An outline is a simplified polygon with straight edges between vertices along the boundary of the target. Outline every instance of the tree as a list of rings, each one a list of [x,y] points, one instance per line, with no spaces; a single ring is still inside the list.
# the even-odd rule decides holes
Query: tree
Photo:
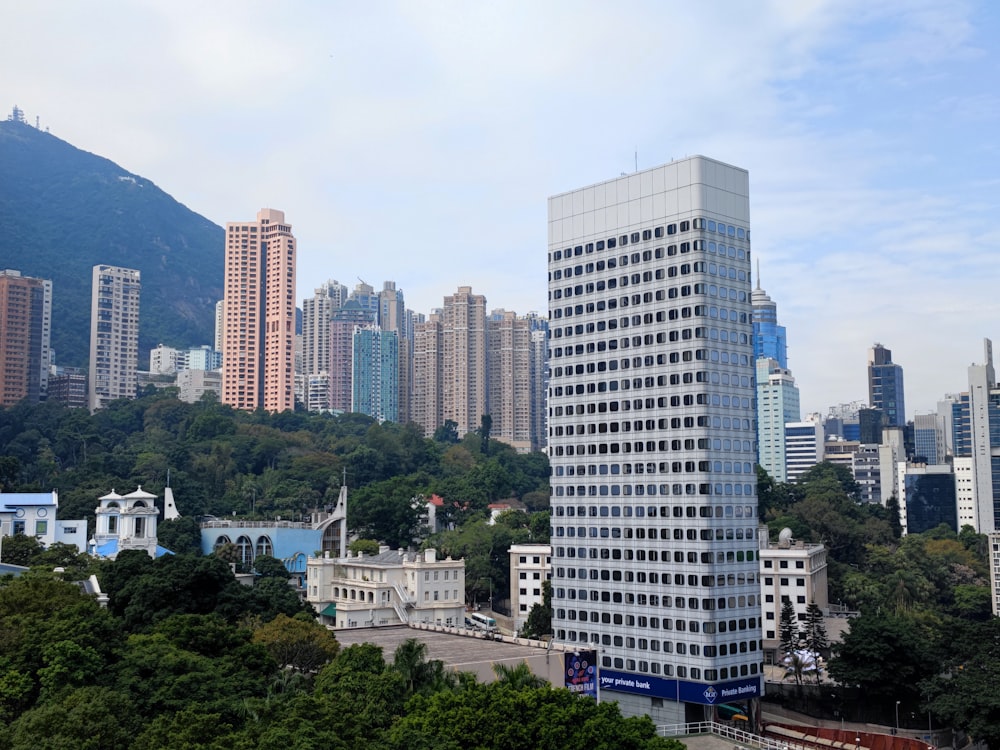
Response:
[[[33,560],[44,550],[44,546],[33,536],[22,534],[17,534],[10,536],[4,536],[1,541],[0,558],[4,563],[28,567],[33,564]]]
[[[807,649],[817,658],[828,650],[829,644],[822,611],[815,601],[811,601],[806,610],[806,621],[803,633]],[[817,668],[817,681],[819,677],[819,672]]]
[[[303,673],[315,673],[339,653],[339,645],[334,635],[322,625],[304,615],[290,617],[280,614],[272,620],[256,629],[253,634],[253,642],[264,646],[278,665]]]
[[[953,652],[941,673],[933,676],[922,685],[929,700],[929,708],[935,716],[967,732],[974,741],[984,743],[991,748],[1000,747],[1000,692],[996,688],[996,675],[1000,673],[1000,620],[992,618],[986,622],[962,623],[953,641]]]
[[[843,635],[841,643],[835,646],[829,666],[830,675],[841,684],[859,687],[869,699],[900,699],[917,704],[921,698],[917,683],[938,674],[941,667],[936,632],[919,621],[895,614],[863,614],[850,620],[849,630]]]
[[[163,521],[157,525],[157,540],[159,545],[177,554],[201,554],[201,537],[200,526],[195,517],[184,517]]]
[[[466,684],[463,689],[415,696],[407,703],[407,712],[392,727],[384,746],[392,750],[411,750],[415,748],[438,748],[442,750],[458,750],[465,747],[528,748],[535,750],[562,750],[566,748],[584,747],[596,750],[682,750],[683,745],[677,741],[657,737],[655,726],[648,716],[623,718],[615,702],[599,703],[563,689],[517,687],[500,681],[487,684]]]
[[[355,539],[348,544],[348,550],[353,554],[362,553],[372,555],[378,554],[379,550],[379,544],[377,540],[369,539]]]
[[[552,617],[552,610],[551,603],[552,589],[550,580],[542,581],[543,600],[541,604],[536,603],[531,609],[521,632],[521,637],[537,639],[552,633],[551,621]]]
[[[798,629],[797,624],[797,619],[794,607],[789,597],[783,597],[780,619],[779,636],[779,647],[782,654],[787,655],[795,650]]]
[[[456,444],[460,441],[457,429],[458,425],[455,421],[448,419],[439,427],[435,431],[433,437],[434,441],[440,443]]]
[[[516,665],[512,666],[498,662],[493,664],[492,668],[498,682],[515,689],[538,688],[548,685],[548,681],[532,672],[526,662],[522,661]]]

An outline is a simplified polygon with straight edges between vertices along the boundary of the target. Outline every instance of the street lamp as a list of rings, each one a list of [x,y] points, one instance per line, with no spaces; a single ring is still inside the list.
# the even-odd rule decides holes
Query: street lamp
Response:
[[[897,700],[895,703],[895,724],[897,735],[899,730],[899,708],[901,701]]]

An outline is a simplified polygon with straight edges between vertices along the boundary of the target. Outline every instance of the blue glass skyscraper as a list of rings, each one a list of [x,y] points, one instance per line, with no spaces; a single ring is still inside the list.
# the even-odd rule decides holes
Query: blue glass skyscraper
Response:
[[[777,319],[776,305],[760,286],[759,263],[758,266],[757,284],[751,295],[753,323],[753,343],[755,360],[762,357],[775,360],[781,369],[787,369],[787,340],[785,327],[778,324]]]
[[[884,415],[886,426],[906,427],[904,394],[903,370],[901,366],[892,362],[892,352],[877,342],[869,351],[868,361],[869,393],[870,404],[872,408],[880,410]]]

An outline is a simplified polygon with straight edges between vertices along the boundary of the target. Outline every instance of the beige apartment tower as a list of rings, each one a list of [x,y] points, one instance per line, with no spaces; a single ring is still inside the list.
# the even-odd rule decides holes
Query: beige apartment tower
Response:
[[[478,428],[483,415],[487,414],[486,301],[484,296],[473,294],[471,287],[464,286],[445,298],[443,308],[432,314],[426,323],[415,325],[413,396],[413,421],[422,426],[426,435],[430,436],[448,420],[455,421],[459,437]]]
[[[282,211],[265,208],[258,212],[256,221],[227,223],[223,312],[223,339],[222,402],[236,408],[250,410],[262,408],[272,413],[294,409],[295,295],[295,239]]]
[[[531,434],[531,332],[529,319],[503,309],[493,311],[486,321],[489,387],[489,410],[492,420],[492,436],[512,446],[520,452],[528,452],[532,449]]]
[[[111,401],[121,398],[136,398],[137,379],[139,311],[140,293],[140,271],[102,264],[93,267],[89,383],[89,407],[92,412],[104,407]]]

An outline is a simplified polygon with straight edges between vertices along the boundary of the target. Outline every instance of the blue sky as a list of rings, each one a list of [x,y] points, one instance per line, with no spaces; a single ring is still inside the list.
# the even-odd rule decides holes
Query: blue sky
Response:
[[[546,311],[546,197],[636,169],[696,153],[750,169],[754,254],[789,337],[789,363],[801,389],[804,412],[866,397],[866,350],[881,341],[905,368],[907,413],[930,411],[942,394],[965,389],[967,364],[982,360],[982,337],[1000,335],[999,141],[1000,10],[989,2],[858,1],[720,2],[164,2],[160,0],[107,0],[95,3],[37,1],[7,5],[0,34],[0,92],[54,134],[152,180],[183,203],[218,223],[252,217],[262,205],[283,209],[299,240],[299,298],[330,277],[347,284],[395,279],[413,310],[427,313],[460,284],[486,295],[489,308]]]

